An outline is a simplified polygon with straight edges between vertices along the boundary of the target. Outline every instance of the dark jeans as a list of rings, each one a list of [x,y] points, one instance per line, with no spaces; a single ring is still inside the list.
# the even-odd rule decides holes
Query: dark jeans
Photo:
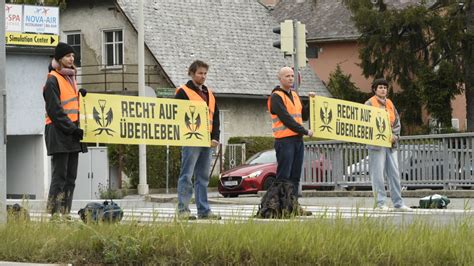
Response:
[[[301,139],[289,138],[284,138],[282,139],[275,139],[274,147],[276,152],[277,162],[278,163],[276,176],[277,180],[287,180],[291,182],[294,186],[294,193],[297,198],[301,174],[304,155],[304,144]]]
[[[63,214],[67,214],[70,212],[72,203],[76,177],[77,177],[78,161],[78,152],[74,152],[72,153],[60,153],[52,155],[52,175],[50,189],[49,188],[48,204],[47,208],[49,213],[53,214],[59,212]]]

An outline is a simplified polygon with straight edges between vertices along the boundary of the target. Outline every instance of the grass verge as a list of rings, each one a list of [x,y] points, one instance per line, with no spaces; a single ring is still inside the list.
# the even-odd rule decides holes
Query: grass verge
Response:
[[[223,264],[254,265],[355,265],[474,265],[474,224],[471,217],[446,225],[418,220],[408,223],[395,224],[387,219],[362,218],[349,220],[340,218],[334,220],[321,218],[302,222],[294,220],[289,222],[252,220],[243,223],[235,221],[220,223],[171,222],[146,225],[136,223],[87,225],[80,222],[58,223],[22,222],[8,223],[0,228],[0,260],[23,262],[88,264],[204,264],[219,265]]]

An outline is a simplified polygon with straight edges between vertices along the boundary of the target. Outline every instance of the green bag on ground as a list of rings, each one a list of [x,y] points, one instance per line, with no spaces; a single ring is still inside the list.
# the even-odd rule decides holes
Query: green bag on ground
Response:
[[[437,194],[432,194],[434,195],[427,196],[420,199],[419,204],[419,208],[430,209],[445,209],[450,202],[449,198],[448,197]]]

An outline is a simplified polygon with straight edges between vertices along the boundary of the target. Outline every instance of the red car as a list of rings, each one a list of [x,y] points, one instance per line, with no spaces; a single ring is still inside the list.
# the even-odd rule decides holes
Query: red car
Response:
[[[236,197],[241,194],[256,194],[258,191],[267,190],[276,178],[276,172],[277,166],[275,150],[267,150],[256,154],[246,161],[246,163],[235,168],[222,172],[219,178],[220,180],[217,191],[225,197]],[[315,164],[318,168],[319,163]]]

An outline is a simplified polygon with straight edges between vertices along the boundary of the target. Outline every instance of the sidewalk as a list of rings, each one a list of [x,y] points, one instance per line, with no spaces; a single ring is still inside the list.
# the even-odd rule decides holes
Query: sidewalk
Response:
[[[371,191],[325,191],[305,190],[299,201],[302,205],[309,206],[346,207],[362,207],[369,208],[373,207],[373,197]],[[466,209],[474,210],[474,190],[458,190],[454,191],[434,190],[416,190],[412,191],[401,191],[407,206],[418,206],[420,198],[434,194],[446,195],[451,201],[447,209],[468,210]],[[132,209],[162,207],[175,207],[177,203],[177,193],[157,193],[144,196],[138,195],[129,195],[121,199],[112,200],[117,203],[124,209]],[[225,198],[216,191],[210,190],[208,194],[210,204],[245,205],[259,205],[264,192],[260,192],[252,195],[243,195],[233,198]],[[7,204],[19,203],[23,206],[27,206],[31,210],[38,210],[43,211],[47,208],[45,200],[19,200],[7,199]],[[89,202],[103,202],[104,198],[95,200],[74,200],[72,209],[76,211],[83,207]],[[389,205],[391,200],[388,200]]]
[[[359,207],[372,208],[374,203],[371,191],[303,191],[303,195],[299,200],[302,205],[313,206],[348,207],[361,208]],[[446,195],[451,201],[447,209],[474,210],[474,190],[444,191],[446,190],[416,190],[412,191],[402,191],[406,206],[419,206],[419,198],[435,194]],[[211,204],[255,205],[260,204],[261,198],[265,192],[260,192],[255,195],[243,195],[233,198],[225,198],[217,192],[209,192],[208,197]],[[145,197],[146,201],[157,203],[177,203],[177,194],[152,194]],[[390,205],[390,198],[388,202]]]

